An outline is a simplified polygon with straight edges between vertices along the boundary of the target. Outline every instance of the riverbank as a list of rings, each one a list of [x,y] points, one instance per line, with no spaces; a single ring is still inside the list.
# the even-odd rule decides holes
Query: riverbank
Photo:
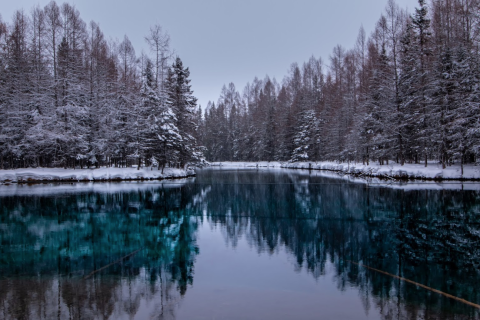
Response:
[[[209,166],[214,167],[219,167],[224,169],[233,168],[281,168],[283,163],[279,162],[269,162],[265,161],[253,162],[230,162],[226,161],[228,162],[213,162],[209,163]]]
[[[406,180],[429,180],[438,181],[449,180],[472,181],[480,181],[480,166],[470,165],[464,165],[463,174],[460,165],[447,166],[444,170],[441,164],[431,163],[426,167],[422,164],[405,164],[402,166],[396,163],[391,163],[388,165],[383,165],[375,164],[365,165],[361,163],[349,163],[321,162],[298,162],[296,163],[282,163],[281,168],[298,169],[305,169],[331,171],[339,173],[351,175],[357,177],[368,177],[385,179]]]
[[[360,163],[313,162],[297,162],[293,163],[285,162],[269,162],[263,161],[261,162],[214,162],[209,164],[213,167],[217,167],[225,169],[232,168],[275,168],[298,169],[317,170],[333,172],[338,174],[361,178],[376,178],[390,180],[416,180],[439,181],[480,181],[480,166],[470,164],[464,166],[462,175],[461,165],[448,166],[443,170],[441,164],[435,163],[431,163],[426,167],[422,164],[406,164],[402,165],[390,162],[390,165],[381,165],[374,163],[367,165]]]
[[[136,168],[109,168],[87,169],[72,169],[50,168],[31,168],[8,170],[0,170],[0,184],[19,183],[54,182],[107,181],[133,181],[152,180],[179,179],[194,176],[196,171],[172,168],[165,168],[163,172],[154,168],[147,167],[139,170]]]

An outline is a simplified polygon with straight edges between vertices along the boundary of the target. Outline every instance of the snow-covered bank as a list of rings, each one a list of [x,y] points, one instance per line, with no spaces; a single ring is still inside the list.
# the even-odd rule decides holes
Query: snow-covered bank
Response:
[[[232,168],[279,168],[283,165],[282,164],[281,162],[272,162],[263,161],[259,162],[211,162],[210,165],[211,167]]]
[[[426,167],[422,164],[406,164],[402,166],[393,162],[388,165],[382,165],[376,164],[364,165],[360,163],[354,163],[316,162],[298,162],[296,163],[282,163],[281,168],[298,169],[326,170],[357,176],[391,179],[410,179],[433,180],[480,180],[480,166],[469,165],[465,165],[463,175],[462,174],[460,165],[449,166],[443,170],[441,164],[431,163]]]
[[[406,191],[421,190],[451,190],[474,191],[480,191],[480,184],[476,181],[469,181],[447,180],[438,181],[432,180],[397,180],[373,177],[345,174],[341,172],[322,170],[307,170],[285,169],[286,170],[291,170],[297,175],[305,179],[314,177],[323,178],[329,178],[341,180],[347,182],[352,182],[358,184],[362,184],[371,188],[385,188],[398,189]]]
[[[0,183],[24,183],[49,181],[62,182],[91,181],[120,181],[125,180],[129,181],[134,180],[152,180],[175,179],[189,177],[195,174],[194,170],[187,170],[171,168],[165,168],[163,173],[155,168],[142,168],[138,171],[137,168],[110,168],[88,169],[70,169],[48,168],[25,168],[27,169],[4,170],[0,170]]]
[[[390,165],[381,165],[372,163],[368,166],[361,163],[349,163],[323,162],[297,162],[293,163],[283,162],[264,162],[213,162],[209,164],[213,167],[226,168],[273,168],[304,169],[330,171],[357,177],[364,177],[388,179],[397,179],[443,180],[480,180],[480,166],[470,165],[464,165],[464,171],[462,176],[461,165],[449,166],[443,170],[441,164],[431,163],[426,167],[422,164],[406,164],[402,166],[399,164],[390,162]]]
[[[316,177],[322,177],[335,179],[367,185],[370,187],[383,187],[406,190],[480,190],[480,166],[469,165],[464,167],[464,174],[462,179],[460,166],[452,166],[442,171],[441,165],[431,164],[426,168],[422,165],[416,165],[406,164],[402,166],[394,164],[380,166],[376,165],[365,166],[361,164],[340,164],[332,162],[313,162],[291,163],[269,162],[217,162],[212,164],[211,168],[228,169],[273,169],[281,171],[285,169],[286,174],[290,171],[296,175],[307,178]],[[297,169],[308,169],[306,170],[295,170]]]
[[[167,189],[179,188],[190,182],[194,181],[195,177],[182,179],[155,181],[132,181],[110,182],[97,183],[92,181],[76,183],[56,183],[56,182],[37,184],[38,183],[28,184],[9,184],[11,185],[0,184],[0,197],[11,196],[48,196],[62,194],[92,193],[110,194],[128,192],[143,192],[160,188]]]

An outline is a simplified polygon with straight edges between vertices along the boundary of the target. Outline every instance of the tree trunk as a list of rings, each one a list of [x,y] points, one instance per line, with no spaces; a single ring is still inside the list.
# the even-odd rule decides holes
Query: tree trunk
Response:
[[[463,179],[464,171],[464,152],[462,152],[461,161],[461,176]]]

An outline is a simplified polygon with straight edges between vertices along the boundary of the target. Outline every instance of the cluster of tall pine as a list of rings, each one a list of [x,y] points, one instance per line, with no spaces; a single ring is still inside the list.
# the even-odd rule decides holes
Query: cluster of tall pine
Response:
[[[441,162],[444,167],[453,163],[477,162],[480,158],[480,57],[479,53],[480,29],[480,1],[476,0],[419,0],[418,6],[411,15],[397,5],[394,0],[390,0],[369,38],[361,27],[354,49],[346,50],[339,45],[334,48],[327,68],[321,60],[313,57],[302,65],[292,64],[288,74],[281,83],[267,77],[263,80],[256,78],[244,88],[242,96],[232,84],[223,87],[218,103],[209,103],[200,125],[200,137],[206,149],[207,159],[211,161],[227,160],[328,161],[352,161],[368,163],[372,160],[386,165],[390,161],[426,164],[430,161]]]
[[[0,169],[34,166],[55,167],[115,166],[148,165],[161,167],[170,166],[182,166],[189,162],[198,160],[201,156],[196,141],[196,99],[192,94],[188,68],[184,67],[180,59],[174,57],[169,45],[169,37],[159,25],[152,26],[146,40],[151,51],[151,56],[144,54],[137,56],[133,47],[127,36],[121,41],[107,40],[96,22],[85,23],[75,7],[66,3],[59,6],[53,1],[43,8],[36,6],[29,15],[22,10],[15,13],[10,24],[0,20]]]

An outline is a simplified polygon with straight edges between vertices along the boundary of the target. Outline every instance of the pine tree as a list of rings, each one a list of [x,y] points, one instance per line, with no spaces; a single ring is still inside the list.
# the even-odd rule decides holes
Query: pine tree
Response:
[[[430,139],[432,132],[432,127],[434,124],[429,117],[430,113],[429,106],[429,102],[432,94],[431,53],[431,41],[430,20],[428,17],[428,10],[425,0],[419,0],[420,7],[415,9],[415,13],[412,20],[414,35],[413,49],[417,59],[417,65],[418,81],[416,84],[417,93],[415,98],[416,102],[415,118],[417,123],[414,147],[418,155],[423,155],[425,167],[428,165],[428,158],[434,150],[431,149]]]
[[[290,111],[290,105],[288,93],[287,89],[283,86],[282,86],[277,97],[277,105],[278,123],[279,132],[277,141],[277,145],[276,149],[277,153],[276,159],[280,161],[285,161],[290,159],[293,148],[292,144],[294,139],[289,138],[294,135],[289,133],[292,131],[293,123],[293,115]]]
[[[177,116],[172,108],[172,104],[165,103],[165,99],[159,108],[159,112],[155,114],[155,132],[160,144],[160,148],[159,152],[156,152],[160,167],[162,168],[162,172],[168,162],[177,163],[180,159],[180,153],[179,151],[182,147],[183,139],[177,125]],[[169,87],[175,80],[173,79],[174,73],[169,70],[167,74],[165,89],[167,93],[175,89]]]
[[[392,117],[395,113],[395,94],[392,81],[393,77],[384,45],[382,45],[381,51],[378,55],[373,73],[371,84],[369,89],[370,93],[366,101],[366,116],[364,120],[364,136],[367,143],[366,145],[369,150],[368,156],[377,159],[382,164],[390,159],[392,155],[392,147],[394,144],[394,138]]]
[[[474,154],[475,150],[474,146],[479,136],[470,135],[478,130],[478,112],[480,104],[479,95],[480,80],[479,71],[479,59],[477,53],[471,52],[462,46],[458,46],[453,58],[454,59],[452,77],[454,80],[454,88],[448,92],[450,102],[442,123],[446,128],[447,151],[448,149],[447,157],[452,160],[456,160],[460,162],[463,175],[463,165],[466,161],[468,156]]]
[[[414,142],[416,121],[415,115],[416,95],[416,85],[418,82],[418,71],[416,63],[417,60],[416,53],[413,47],[414,36],[413,31],[413,27],[410,20],[408,20],[401,42],[400,61],[399,96],[399,109],[396,115],[397,119],[396,125],[397,135],[397,144],[398,148],[397,152],[399,160],[402,165],[408,160],[417,162],[417,153],[413,146],[412,141]]]
[[[437,62],[437,69],[435,75],[435,90],[433,96],[433,108],[432,117],[437,125],[432,137],[432,139],[438,146],[439,157],[443,168],[445,169],[452,156],[450,148],[451,148],[449,129],[453,119],[452,118],[455,106],[455,96],[454,91],[456,90],[457,82],[455,78],[455,72],[453,52],[447,46],[439,55]]]
[[[202,155],[197,148],[197,144],[195,139],[197,127],[196,118],[196,104],[197,100],[193,95],[189,79],[190,73],[188,68],[184,68],[181,60],[178,56],[168,72],[166,87],[166,105],[175,113],[176,119],[176,123],[181,139],[176,147],[178,154],[178,162],[181,167],[190,162],[201,161]]]
[[[292,162],[305,161],[316,161],[316,144],[318,140],[318,121],[316,117],[315,112],[307,109],[301,113],[299,122],[294,140],[294,148],[291,159]]]
[[[153,64],[150,59],[146,58],[144,69],[142,76],[142,84],[140,93],[141,99],[138,111],[136,124],[137,134],[136,148],[133,156],[138,158],[138,166],[140,167],[143,161],[147,165],[152,164],[165,166],[165,159],[163,158],[166,153],[166,150],[160,150],[161,141],[159,141],[159,136],[164,132],[158,130],[167,129],[169,115],[163,116],[163,112],[161,104],[161,100],[156,90],[156,83],[153,68]],[[162,156],[162,160],[156,158],[160,153]],[[163,128],[158,128],[160,124]],[[167,123],[163,122],[167,119]],[[160,136],[164,139],[166,137]]]

